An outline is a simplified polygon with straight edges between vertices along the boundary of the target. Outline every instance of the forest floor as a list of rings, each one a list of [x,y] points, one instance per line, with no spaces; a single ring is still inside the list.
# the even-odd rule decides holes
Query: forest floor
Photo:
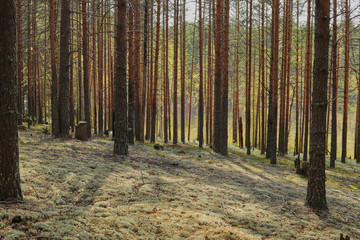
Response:
[[[279,158],[277,166],[270,165],[268,160],[257,152],[249,156],[234,146],[229,148],[229,157],[223,157],[212,152],[210,148],[199,149],[195,144],[163,145],[165,150],[155,150],[152,144],[138,144],[129,148],[130,155],[124,158],[112,156],[113,143],[108,137],[93,137],[91,141],[65,140],[54,139],[49,135],[43,134],[41,126],[31,130],[27,130],[19,132],[20,152],[20,165],[24,203],[0,203],[0,239],[253,239],[339,239],[340,233],[348,234],[353,239],[360,239],[360,167],[351,160],[346,164],[337,163],[337,169],[327,169],[327,188],[328,212],[314,212],[304,205],[306,191],[307,179],[295,174],[293,167],[293,157],[289,156]]]

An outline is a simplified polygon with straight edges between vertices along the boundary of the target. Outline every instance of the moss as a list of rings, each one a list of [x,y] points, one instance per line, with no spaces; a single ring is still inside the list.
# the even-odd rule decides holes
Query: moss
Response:
[[[20,161],[23,193],[27,203],[19,209],[8,209],[0,212],[0,229],[10,229],[9,220],[12,216],[19,215],[24,216],[30,229],[25,232],[27,236],[34,235],[51,236],[63,239],[227,239],[306,239],[302,234],[306,231],[311,239],[332,239],[342,231],[342,225],[346,225],[345,231],[359,235],[360,231],[356,225],[360,220],[355,211],[358,207],[359,188],[357,183],[360,167],[351,162],[345,165],[339,164],[338,169],[328,169],[327,191],[331,213],[326,219],[327,225],[325,229],[323,220],[303,206],[307,180],[296,175],[293,169],[293,157],[287,156],[278,158],[279,165],[274,166],[258,151],[254,151],[251,156],[246,155],[246,151],[229,145],[229,158],[214,154],[210,148],[198,149],[197,143],[188,143],[175,147],[170,144],[164,144],[164,151],[158,152],[153,149],[153,143],[130,145],[130,156],[121,162],[116,162],[111,154],[113,145],[109,138],[96,137],[90,141],[84,142],[73,140],[66,141],[54,140],[31,130],[20,133],[20,137],[29,144],[20,145],[20,153],[24,159]],[[139,191],[133,191],[140,185]]]
[[[54,232],[53,222],[49,221],[45,221],[47,222],[39,222],[32,224],[33,227],[41,231],[52,232]]]
[[[22,232],[17,230],[13,230],[13,229],[11,230],[7,230],[3,232],[0,231],[0,238],[6,240],[15,240],[20,239],[26,235]]]

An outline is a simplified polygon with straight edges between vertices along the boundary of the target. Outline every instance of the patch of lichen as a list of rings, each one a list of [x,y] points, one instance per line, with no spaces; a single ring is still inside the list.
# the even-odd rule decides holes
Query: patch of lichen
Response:
[[[327,169],[328,202],[331,210],[326,217],[321,218],[304,206],[307,179],[294,174],[292,156],[279,157],[277,166],[270,165],[268,160],[256,150],[249,157],[245,151],[229,145],[229,157],[224,157],[214,153],[207,146],[200,150],[195,142],[175,145],[161,143],[165,150],[155,150],[152,143],[130,145],[130,156],[123,158],[112,157],[113,144],[110,137],[93,137],[91,141],[84,142],[75,140],[54,140],[48,135],[30,130],[21,132],[19,137],[28,143],[20,145],[22,188],[26,202],[18,207],[7,208],[0,214],[0,238],[10,239],[13,234],[19,234],[29,238],[36,236],[53,237],[63,239],[334,239],[343,231],[353,237],[360,234],[357,224],[360,218],[356,213],[360,206],[357,200],[360,194],[355,183],[358,178],[359,167],[351,163],[344,166],[340,164],[336,170]],[[23,216],[24,221],[13,228],[10,221],[17,215]],[[330,182],[340,182],[339,186]]]

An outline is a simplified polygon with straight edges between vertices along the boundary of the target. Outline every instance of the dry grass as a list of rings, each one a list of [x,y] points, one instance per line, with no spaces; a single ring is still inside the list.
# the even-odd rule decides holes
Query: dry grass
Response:
[[[195,145],[189,144],[176,146],[166,145],[163,151],[155,151],[150,144],[141,144],[130,147],[130,156],[125,158],[112,157],[112,142],[106,138],[94,138],[88,142],[55,140],[37,130],[21,132],[20,150],[22,185],[25,200],[23,204],[0,204],[0,239],[35,239],[41,237],[60,239],[338,239],[341,233],[346,233],[354,239],[360,239],[360,179],[359,175],[360,167],[351,161],[345,165],[338,163],[338,169],[327,169],[327,194],[330,211],[326,213],[315,213],[304,205],[307,179],[296,175],[292,167],[292,157],[280,158],[278,166],[273,166],[256,151],[253,156],[248,156],[241,150],[231,146],[229,158],[225,158],[213,153],[210,148],[198,149]]]

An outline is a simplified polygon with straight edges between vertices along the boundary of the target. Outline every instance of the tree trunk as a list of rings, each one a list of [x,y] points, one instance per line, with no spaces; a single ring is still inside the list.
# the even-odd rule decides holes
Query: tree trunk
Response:
[[[85,120],[87,123],[87,128],[88,136],[90,139],[91,135],[91,115],[90,96],[89,75],[89,61],[88,40],[88,27],[87,6],[87,1],[83,0],[82,3],[83,25],[83,68],[84,80],[83,78],[84,84],[84,99]]]
[[[17,81],[18,79],[17,88],[17,107],[19,115],[18,118],[18,125],[22,125],[23,119],[23,103],[24,105],[23,98],[23,89],[22,85],[23,77],[23,50],[22,29],[22,17],[21,0],[16,0],[16,11],[17,31],[16,35],[17,55]]]
[[[328,68],[328,57],[330,33],[329,29],[330,13],[330,0],[315,0],[315,46],[314,61],[313,82],[312,105],[312,119],[310,135],[310,157],[309,178],[307,191],[306,204],[312,208],[318,210],[327,209],[325,183],[325,156],[326,146],[325,142],[326,138],[326,124],[327,100]]]
[[[126,36],[126,0],[117,0],[118,10],[118,21],[116,27],[116,34],[117,48],[116,57],[117,59],[115,81],[115,93],[114,97],[115,103],[115,110],[114,129],[115,133],[114,152],[115,155],[128,155],[127,134],[127,88],[126,90],[127,80],[126,70],[127,68],[126,59],[127,55]]]
[[[2,1],[2,5],[0,9],[0,71],[0,89],[1,93],[0,98],[0,135],[2,139],[0,142],[0,201],[17,200],[22,200],[22,194],[20,186],[19,159],[18,138],[17,127],[18,117],[16,108],[17,102],[17,91],[16,68],[16,10],[14,1],[10,0]]]
[[[335,163],[337,151],[337,102],[338,90],[337,57],[338,48],[337,43],[337,0],[333,0],[333,23],[332,46],[332,59],[331,57],[332,65],[332,111],[331,116],[332,114],[331,121],[331,144],[330,163],[330,167],[335,168]]]
[[[160,21],[161,1],[159,0],[157,2],[157,17],[156,32],[156,36],[155,57],[155,66],[154,81],[154,85],[152,90],[153,94],[152,101],[152,110],[151,129],[151,142],[154,143],[156,138],[156,124],[157,104],[157,94],[159,70],[159,52],[160,32]]]
[[[136,30],[134,34],[135,39],[134,40],[135,61],[134,72],[135,70],[134,79],[134,107],[135,111],[134,115],[135,119],[134,118],[135,130],[135,137],[137,141],[141,141],[141,132],[143,132],[143,127],[141,123],[141,102],[140,102],[142,90],[143,90],[141,86],[141,63],[140,65],[141,60],[140,56],[141,52],[141,34],[140,11],[140,2],[141,1],[137,0],[135,2],[135,13],[134,17],[135,23],[135,28]]]
[[[214,123],[213,146],[213,151],[222,154],[226,154],[226,152],[223,152],[222,145],[221,141],[222,141],[221,133],[222,129],[221,130],[222,122],[222,87],[221,89],[223,77],[222,72],[223,74],[222,67],[223,69],[222,56],[221,45],[223,40],[222,27],[223,0],[216,0],[216,13],[215,18],[216,16],[215,33],[215,69],[214,92]]]
[[[175,0],[175,5],[174,12],[175,10],[174,29],[174,76],[174,80],[173,85],[174,83],[173,99],[174,103],[173,104],[173,144],[177,144],[178,142],[178,121],[177,117],[178,113],[177,104],[177,88],[178,82],[177,84],[178,76],[178,26],[179,4],[179,0]]]
[[[345,0],[345,49],[344,76],[344,100],[343,121],[342,143],[342,149],[341,162],[344,163],[346,162],[347,148],[347,140],[348,118],[348,107],[349,83],[350,61],[350,56],[349,58],[350,50],[350,19],[349,0]]]
[[[50,0],[49,14],[50,36],[50,41],[51,63],[52,78],[51,91],[51,99],[52,121],[52,133],[55,137],[59,137],[59,115],[58,92],[58,81],[56,63],[56,29],[55,25],[56,21],[56,15],[55,11],[56,7],[56,0]]]
[[[59,109],[59,116],[60,136],[65,137],[65,138],[69,137],[70,123],[69,119],[70,107],[70,92],[69,69],[69,57],[70,53],[69,51],[70,29],[70,0],[61,0],[61,16],[60,39],[60,83],[59,102],[61,102]]]
[[[248,44],[248,50],[247,54],[248,58],[248,72],[246,82],[246,136],[245,143],[247,150],[247,154],[251,154],[251,142],[250,138],[251,124],[251,68],[252,48],[252,0],[250,0],[249,5],[249,10],[250,14],[249,18],[250,18],[249,22],[248,41],[247,46]]]
[[[135,37],[134,39],[135,33],[134,35],[135,30],[134,15],[134,11],[131,7],[128,12],[128,29],[129,27],[128,36],[128,74],[129,78],[128,83],[128,143],[131,145],[135,144],[134,139],[134,114],[135,116],[134,107],[134,92],[135,70],[135,50],[134,43]]]
[[[272,0],[272,10],[273,14],[272,23],[271,50],[270,71],[270,87],[269,91],[268,120],[267,148],[266,157],[271,159],[270,164],[276,164],[277,127],[277,120],[278,86],[278,62],[279,40],[279,0]]]
[[[182,19],[183,17],[182,30],[182,47],[181,68],[181,139],[182,143],[185,143],[185,78],[186,58],[186,8],[186,0],[183,0],[183,14]],[[201,62],[201,57],[200,60]]]
[[[202,13],[202,2],[203,1],[199,0],[199,72],[199,96],[198,117],[199,119],[198,124],[199,122],[198,131],[198,135],[199,147],[202,148],[203,144],[203,135],[204,115],[204,109],[203,88],[203,32]]]

